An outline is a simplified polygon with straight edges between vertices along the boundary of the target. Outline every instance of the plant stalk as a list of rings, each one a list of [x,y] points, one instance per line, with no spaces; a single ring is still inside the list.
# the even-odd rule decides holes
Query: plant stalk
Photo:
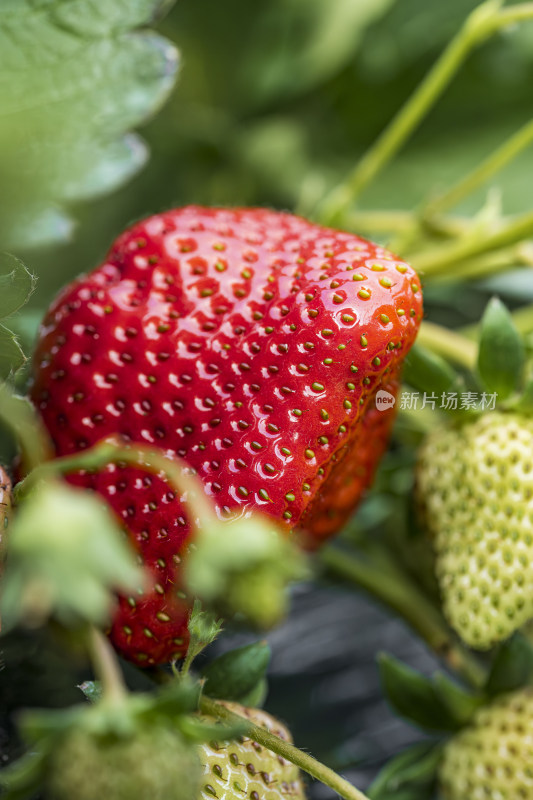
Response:
[[[12,432],[20,447],[22,456],[22,465],[24,469],[29,471],[52,457],[53,448],[47,433],[37,416],[34,408],[28,400],[18,395],[4,383],[0,382],[0,421]]]
[[[431,605],[425,596],[404,573],[399,572],[397,568],[382,568],[366,559],[361,559],[336,547],[327,547],[321,552],[320,559],[326,570],[358,586],[400,615],[424,640],[438,656],[445,660],[451,668],[461,675],[471,685],[477,687],[483,686],[486,678],[485,671],[474,656],[456,640],[438,610]]]
[[[417,336],[417,342],[436,354],[451,362],[470,370],[475,367],[477,360],[477,344],[461,334],[431,322],[423,321]]]
[[[102,632],[92,625],[89,631],[89,650],[95,675],[102,685],[103,699],[111,704],[119,704],[123,702],[128,693],[123,678],[115,653],[109,642]]]
[[[175,456],[172,461],[165,457],[160,451],[140,445],[132,445],[124,446],[107,441],[99,443],[92,447],[73,455],[61,457],[39,465],[14,489],[17,500],[24,495],[40,480],[59,474],[67,474],[82,470],[98,470],[111,463],[122,464],[145,470],[159,476],[163,475],[204,527],[218,522],[200,482],[192,475],[188,466]]]
[[[506,248],[533,235],[533,212],[528,212],[512,219],[494,233],[483,234],[479,231],[476,235],[450,245],[412,254],[411,260],[418,271],[427,276],[441,275],[445,276],[453,271],[454,277],[462,278],[461,267],[464,263],[481,255]]]
[[[503,27],[533,17],[533,4],[527,3],[500,10],[502,0],[486,0],[471,13],[430,71],[375,142],[361,159],[355,169],[346,180],[330,192],[319,209],[319,220],[328,224],[339,224],[346,211],[357,199],[361,193],[397,153],[440,97],[472,50]]]
[[[204,713],[229,723],[241,723],[244,730],[244,735],[294,764],[309,775],[325,784],[345,800],[368,800],[368,797],[335,772],[314,758],[288,742],[278,737],[228,709],[222,704],[212,700],[204,695],[200,702],[200,710]]]

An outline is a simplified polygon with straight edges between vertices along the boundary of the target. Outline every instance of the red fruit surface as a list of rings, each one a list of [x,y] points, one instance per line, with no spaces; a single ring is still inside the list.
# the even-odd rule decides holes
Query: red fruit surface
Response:
[[[63,290],[42,324],[36,358],[32,396],[50,432],[58,454],[71,454],[111,435],[161,448],[170,457],[177,454],[195,468],[220,515],[238,508],[242,515],[258,509],[292,528],[303,529],[308,548],[316,547],[339,528],[361,496],[385,447],[395,410],[378,411],[374,397],[379,388],[397,395],[399,367],[415,337],[422,315],[421,285],[413,269],[380,247],[354,235],[317,226],[293,215],[260,209],[216,209],[186,207],[151,217],[133,226],[117,239],[102,266]],[[123,521],[156,582],[154,591],[144,598],[121,598],[111,635],[116,647],[127,657],[143,665],[166,661],[184,651],[188,607],[175,591],[176,570],[187,549],[190,527],[183,509],[165,481],[133,469],[110,466],[97,475],[76,476],[76,482],[99,491]]]

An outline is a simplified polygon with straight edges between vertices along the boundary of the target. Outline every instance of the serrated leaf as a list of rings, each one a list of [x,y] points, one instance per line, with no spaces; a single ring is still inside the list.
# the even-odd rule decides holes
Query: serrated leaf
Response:
[[[504,400],[517,390],[521,384],[525,362],[525,350],[521,335],[515,327],[511,314],[499,298],[494,297],[489,302],[482,317],[478,359],[478,371],[483,384],[490,392],[498,394],[498,400]]]
[[[24,263],[10,253],[0,253],[0,319],[4,319],[20,309],[28,300],[35,288],[36,282],[35,276],[28,270]]]
[[[495,655],[487,682],[486,690],[489,695],[494,696],[506,692],[510,692],[522,687],[530,682],[533,676],[533,645],[521,633],[516,633],[499,647]]]
[[[133,30],[148,22],[170,4],[153,0],[108,0],[104,3],[95,3],[90,0],[53,0],[37,6],[28,0],[0,8],[0,190],[3,194],[0,221],[0,241],[11,247],[42,245],[71,235],[72,225],[61,204],[95,197],[116,187],[132,176],[146,162],[147,150],[140,138],[125,135],[129,129],[140,124],[158,110],[174,84],[177,67],[177,54],[171,43],[148,30]]]
[[[0,379],[5,379],[14,374],[22,367],[26,360],[24,353],[15,335],[6,327],[0,324]]]
[[[446,703],[442,699],[431,680],[389,655],[382,654],[378,659],[381,681],[386,698],[395,711],[401,716],[424,730],[433,731],[454,731],[460,728],[461,724],[455,717]]]
[[[368,795],[371,800],[396,800],[400,798],[413,798],[413,800],[430,800],[433,796],[433,790],[441,754],[441,746],[432,742],[428,742],[414,745],[400,753],[386,764],[368,790]]]
[[[271,656],[271,651],[267,642],[260,641],[228,652],[222,655],[209,664],[202,672],[203,676],[206,680],[204,691],[208,696],[227,700],[241,701],[256,689],[258,684],[264,679]]]

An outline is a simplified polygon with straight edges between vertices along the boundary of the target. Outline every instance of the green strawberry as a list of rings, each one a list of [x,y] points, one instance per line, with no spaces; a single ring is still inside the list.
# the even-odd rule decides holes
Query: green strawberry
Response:
[[[304,790],[298,768],[286,760],[246,737],[235,741],[205,744],[200,746],[200,758],[203,768],[202,788],[198,800],[260,800],[305,800]],[[235,703],[224,703],[228,708],[283,739],[292,741],[289,731],[278,721],[262,710],[251,708],[245,708]]]
[[[533,617],[533,434],[533,421],[515,413],[490,412],[457,428],[437,429],[428,436],[420,451],[417,472],[417,495],[427,526],[434,537],[437,576],[442,596],[444,611],[451,625],[468,645],[478,649],[486,649],[503,640]]]
[[[479,710],[470,725],[453,738],[445,747],[440,770],[440,782],[444,796],[448,800],[530,800],[533,796],[533,689],[527,688],[501,697],[490,705]]]
[[[129,800],[192,800],[197,794],[199,782],[199,767],[194,750],[171,726],[158,724],[140,728],[130,737],[118,737],[108,732],[101,735],[82,727],[71,730],[54,750],[49,764],[45,790],[46,800]]]

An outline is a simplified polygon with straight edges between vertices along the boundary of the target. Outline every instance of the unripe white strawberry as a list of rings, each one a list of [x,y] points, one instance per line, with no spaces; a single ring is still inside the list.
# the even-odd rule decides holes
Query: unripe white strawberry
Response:
[[[200,745],[200,757],[203,767],[202,789],[198,800],[234,800],[242,797],[242,800],[305,800],[305,794],[298,767],[248,738],[242,737],[238,740]],[[290,734],[284,725],[262,710],[243,707],[233,703],[224,703],[229,709],[285,740],[292,741]]]
[[[417,473],[417,495],[428,528],[434,537],[436,568],[445,613],[450,623],[468,645],[478,649],[486,649],[505,639],[533,617],[533,443],[533,421],[516,413],[491,412],[458,428],[439,429],[428,436],[420,451]]]
[[[533,796],[533,689],[527,688],[503,696],[477,712],[470,725],[453,738],[445,747],[440,769],[440,784],[446,800],[530,800]]]

